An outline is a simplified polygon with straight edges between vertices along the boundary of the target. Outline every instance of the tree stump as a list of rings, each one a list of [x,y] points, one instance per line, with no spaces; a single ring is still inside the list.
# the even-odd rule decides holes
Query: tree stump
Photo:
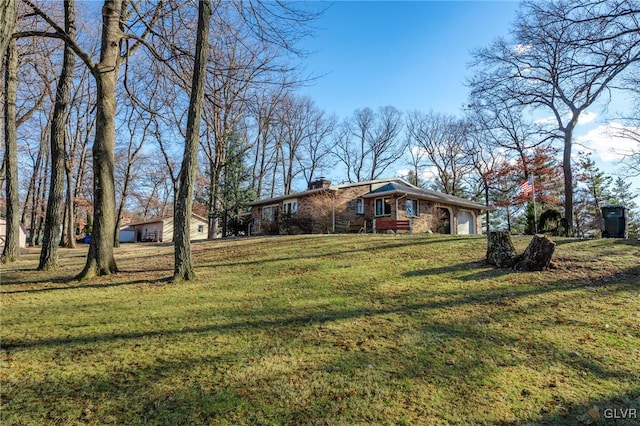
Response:
[[[505,268],[513,266],[516,255],[516,252],[512,242],[508,231],[493,231],[489,233],[488,238],[486,260],[487,262],[500,268]]]
[[[542,235],[535,235],[528,246],[523,253],[523,254],[514,259],[514,269],[520,271],[542,271],[548,268],[553,254],[555,250],[556,243],[552,241],[549,237]]]

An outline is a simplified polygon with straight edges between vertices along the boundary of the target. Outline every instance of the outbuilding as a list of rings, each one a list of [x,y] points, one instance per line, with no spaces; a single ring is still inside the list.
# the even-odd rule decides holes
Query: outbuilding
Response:
[[[4,249],[5,242],[6,238],[6,219],[0,217],[0,251]],[[19,238],[18,240],[19,248],[26,248],[26,236],[27,232],[25,226],[22,224],[20,224],[19,229]]]

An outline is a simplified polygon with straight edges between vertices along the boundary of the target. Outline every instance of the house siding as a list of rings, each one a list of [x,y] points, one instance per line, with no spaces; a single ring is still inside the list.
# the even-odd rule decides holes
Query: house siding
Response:
[[[19,224],[18,247],[21,248],[26,248],[26,236],[27,232],[25,226],[21,223]],[[0,219],[0,249],[4,249],[4,246],[6,238],[6,219]]]
[[[124,230],[132,230],[136,232],[135,242],[151,241],[156,242],[173,242],[174,218],[170,217],[156,221],[144,223],[137,223],[128,225],[124,225],[119,229]],[[201,240],[207,238],[207,223],[198,217],[192,217],[190,225],[190,240]],[[198,232],[198,226],[203,226],[203,232]]]
[[[276,200],[264,200],[264,203],[255,203],[251,208],[252,227],[251,234],[274,234],[305,233],[309,232],[316,233],[339,232],[344,230],[344,224],[365,222],[370,233],[373,219],[382,218],[401,220],[411,219],[414,233],[437,232],[439,223],[437,208],[445,208],[450,216],[447,233],[456,234],[458,230],[458,215],[460,211],[471,212],[474,219],[475,227],[472,231],[477,234],[481,232],[481,210],[427,200],[415,195],[381,193],[379,197],[369,193],[384,186],[384,182],[376,184],[367,183],[336,187],[330,190],[309,194],[301,193],[293,194],[289,197],[280,197]],[[283,204],[291,199],[296,199],[298,204],[297,214],[291,216],[291,223],[305,224],[303,226],[289,226],[282,216]],[[278,206],[277,224],[272,226],[262,223],[262,207]],[[375,200],[381,198],[389,200],[390,214],[375,216]],[[407,216],[404,202],[406,198],[418,200],[418,216]],[[363,198],[363,212],[358,214],[356,201]]]

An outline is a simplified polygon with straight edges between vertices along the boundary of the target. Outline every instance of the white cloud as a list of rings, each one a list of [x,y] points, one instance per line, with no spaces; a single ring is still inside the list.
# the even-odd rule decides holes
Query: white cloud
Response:
[[[530,44],[516,44],[513,48],[515,54],[519,56],[522,55],[526,54],[532,49],[532,45]]]
[[[592,122],[595,121],[598,116],[598,114],[594,112],[586,111],[582,113],[581,113],[579,118],[578,121],[578,125],[584,125]]]
[[[598,113],[594,112],[586,111],[581,113],[578,121],[578,126],[588,124],[594,122],[598,116]],[[555,125],[557,122],[555,116],[547,116],[535,120],[534,123],[544,125]],[[570,113],[565,115],[564,120],[565,123],[569,121],[571,117]]]
[[[546,117],[541,118],[534,120],[535,125],[536,124],[545,125],[549,125],[557,123],[556,122],[556,118],[553,116],[548,116]]]
[[[612,162],[621,160],[625,153],[630,153],[631,151],[640,149],[640,145],[637,141],[619,136],[624,128],[622,124],[613,122],[605,125],[601,125],[591,130],[584,135],[575,138],[575,142],[581,145],[585,149],[604,162]]]

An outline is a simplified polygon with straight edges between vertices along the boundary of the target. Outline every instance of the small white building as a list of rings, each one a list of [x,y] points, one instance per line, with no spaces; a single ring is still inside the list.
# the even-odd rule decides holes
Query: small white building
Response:
[[[138,222],[125,224],[120,227],[120,242],[171,242],[173,237],[174,223],[174,216],[159,218]],[[190,228],[190,240],[199,240],[206,239],[208,234],[208,224],[206,219],[192,213]]]
[[[4,249],[5,242],[6,238],[6,219],[0,217],[0,251]],[[26,229],[24,225],[20,223],[19,230],[19,248],[26,248]]]

